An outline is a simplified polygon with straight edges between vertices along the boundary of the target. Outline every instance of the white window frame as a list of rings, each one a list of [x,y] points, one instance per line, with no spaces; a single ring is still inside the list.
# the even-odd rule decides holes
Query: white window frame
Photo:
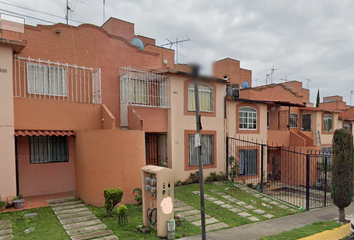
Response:
[[[257,130],[258,128],[258,113],[257,109],[254,108],[249,106],[239,107],[239,130]],[[242,128],[241,125],[245,125],[247,126],[246,128],[242,126]],[[254,127],[253,129],[253,125],[255,124],[255,129]],[[248,110],[250,109],[253,109],[252,111]],[[255,121],[255,122],[256,123],[252,122]],[[249,109],[247,109],[248,107]]]
[[[215,152],[214,145],[215,138],[214,134],[202,134],[201,137],[201,149],[202,153],[201,157],[203,161],[203,165],[213,165],[215,160],[214,157],[214,150]],[[196,158],[197,148],[195,148],[195,135],[191,134],[188,134],[188,165],[189,167],[198,166],[198,162],[196,162]]]
[[[296,113],[290,113],[289,124],[290,128],[298,128],[298,123],[299,119],[298,118],[298,114]],[[296,116],[296,126],[292,126],[291,122],[292,124],[292,116]]]
[[[67,97],[67,83],[66,68],[53,65],[47,65],[29,62],[27,64],[27,90],[28,94],[45,95],[50,96]]]
[[[343,129],[350,130],[348,131],[352,132],[352,124],[348,122],[344,122],[343,125]],[[346,125],[349,125],[350,127],[350,129],[347,128]]]
[[[204,112],[213,113],[214,111],[214,88],[211,86],[207,84],[203,83],[199,83],[198,86],[199,98],[200,108],[200,112]],[[188,111],[195,111],[195,103],[193,102],[192,104],[194,107],[191,108],[189,102],[193,100],[194,102],[194,87],[194,83],[190,83],[188,86],[188,93],[187,91],[188,96],[188,100],[187,105]],[[203,109],[203,107],[201,103],[203,102],[202,99],[204,95],[200,93],[205,93],[210,94],[210,104],[209,106],[211,110]],[[189,98],[191,94],[193,97],[193,98]]]
[[[322,128],[323,132],[333,132],[334,120],[334,119],[333,115],[329,114],[325,114],[323,117],[322,122],[322,126],[323,124]],[[325,121],[328,121],[330,118],[332,121],[332,126],[329,126],[327,122],[327,124],[330,129],[325,129]]]

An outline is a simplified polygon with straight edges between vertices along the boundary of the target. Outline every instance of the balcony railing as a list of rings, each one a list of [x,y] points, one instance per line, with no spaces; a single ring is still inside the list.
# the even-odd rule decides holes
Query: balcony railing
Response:
[[[81,103],[101,103],[101,70],[80,66],[29,58],[18,56],[14,57],[14,69],[13,90],[14,97],[41,99],[54,100]]]
[[[119,69],[120,83],[121,122],[122,127],[128,126],[128,114],[127,107],[130,106],[150,107],[165,108],[170,108],[170,77],[160,74],[153,73],[146,71],[142,71],[134,69],[127,67],[123,67]]]

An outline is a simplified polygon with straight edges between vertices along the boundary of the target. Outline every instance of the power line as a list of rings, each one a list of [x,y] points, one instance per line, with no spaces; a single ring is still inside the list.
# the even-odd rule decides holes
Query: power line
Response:
[[[3,11],[8,13],[17,15],[23,17],[29,18],[40,21],[46,22],[51,24],[55,24],[55,22],[47,21],[49,20],[44,20],[39,18],[33,17],[27,15],[21,14],[14,12],[3,9],[0,8],[0,11]]]
[[[50,13],[48,13],[37,10],[27,7],[17,5],[9,3],[2,1],[0,1],[0,3],[15,7],[30,11],[36,12],[37,13],[44,14],[49,16],[56,17],[62,19],[67,19],[61,16]],[[71,19],[68,20],[79,23],[85,23],[83,22]]]

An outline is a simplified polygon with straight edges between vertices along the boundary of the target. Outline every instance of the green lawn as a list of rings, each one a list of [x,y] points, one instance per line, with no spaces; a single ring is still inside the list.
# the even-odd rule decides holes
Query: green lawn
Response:
[[[342,225],[340,224],[335,221],[322,221],[300,228],[291,230],[291,231],[280,233],[280,234],[261,238],[258,240],[294,240],[298,239],[318,233],[326,230],[330,230],[340,226]]]
[[[9,219],[11,220],[12,227],[14,232],[15,240],[18,239],[35,240],[42,239],[61,240],[70,239],[55,216],[50,207],[46,207],[44,208],[40,208],[28,210],[14,212],[4,213],[0,213],[0,220]],[[28,213],[32,213],[35,212],[39,214],[37,217],[24,219],[23,216]],[[28,234],[24,234],[24,230],[33,227],[36,229]]]
[[[219,191],[217,192],[222,192],[231,196],[239,200],[243,201],[277,217],[280,217],[292,214],[295,213],[272,205],[273,209],[269,209],[261,205],[261,202],[259,198],[257,198],[251,194],[239,189],[235,188],[231,182],[223,182],[225,186],[220,186],[209,183],[205,183],[205,193],[216,198],[225,202],[227,201],[220,196],[209,190],[212,189]],[[231,227],[234,227],[246,224],[253,223],[253,222],[247,219],[240,216],[236,213],[231,212],[231,211],[211,202],[206,200],[205,205],[206,213],[227,224]],[[177,187],[175,187],[175,198],[179,199],[187,204],[200,210],[200,199],[198,195],[193,194],[193,191],[199,191],[199,184],[193,184]],[[268,219],[260,215],[251,214],[258,217],[262,221]]]

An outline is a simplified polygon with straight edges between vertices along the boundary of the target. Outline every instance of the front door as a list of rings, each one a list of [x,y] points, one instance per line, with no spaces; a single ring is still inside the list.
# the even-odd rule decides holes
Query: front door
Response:
[[[167,167],[167,135],[165,134],[147,133],[145,136],[146,156],[146,165],[154,165],[158,166]]]

